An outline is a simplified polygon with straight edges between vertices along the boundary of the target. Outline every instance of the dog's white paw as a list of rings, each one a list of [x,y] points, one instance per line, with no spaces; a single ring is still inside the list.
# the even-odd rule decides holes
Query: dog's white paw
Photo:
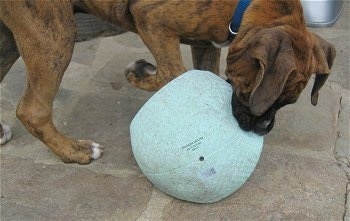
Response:
[[[4,144],[10,140],[12,136],[12,133],[10,127],[7,125],[2,124],[3,134],[3,135],[0,139],[0,143],[1,145]]]
[[[102,146],[100,144],[93,142],[92,143],[91,147],[92,151],[91,158],[95,160],[101,157],[103,150]]]

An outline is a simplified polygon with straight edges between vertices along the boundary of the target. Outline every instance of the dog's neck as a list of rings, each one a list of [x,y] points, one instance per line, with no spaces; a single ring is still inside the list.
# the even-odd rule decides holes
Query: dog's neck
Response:
[[[229,33],[228,40],[231,41],[232,41],[237,34],[244,14],[251,1],[249,0],[240,0],[235,10],[228,28],[229,28]]]
[[[220,48],[228,46],[233,40],[237,34],[242,21],[243,16],[248,6],[250,5],[251,1],[252,0],[239,0],[239,1],[236,8],[234,12],[230,23],[228,26],[229,33],[227,39],[224,43],[220,43],[212,42],[212,43],[215,47]]]

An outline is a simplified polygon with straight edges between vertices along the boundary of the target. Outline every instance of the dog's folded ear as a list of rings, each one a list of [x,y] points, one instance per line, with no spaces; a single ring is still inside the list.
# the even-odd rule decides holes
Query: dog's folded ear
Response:
[[[258,60],[260,67],[252,93],[249,100],[249,107],[252,113],[257,116],[261,115],[275,102],[282,92],[289,75],[297,70],[291,40],[282,33],[278,31],[271,31],[270,34],[265,34],[258,40],[258,44],[256,45],[252,55],[254,57]]]
[[[333,64],[336,55],[336,51],[333,45],[323,39],[314,33],[313,36],[315,44],[313,50],[314,61],[316,62],[314,72],[316,75],[314,83],[311,94],[311,103],[315,106],[317,105],[318,99],[318,92],[322,87],[326,81],[330,73],[330,70]]]

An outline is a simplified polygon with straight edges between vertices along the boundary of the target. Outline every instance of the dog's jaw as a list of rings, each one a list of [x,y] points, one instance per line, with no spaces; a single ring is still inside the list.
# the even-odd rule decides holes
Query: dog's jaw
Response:
[[[276,110],[273,107],[260,116],[254,116],[251,112],[248,107],[242,104],[236,97],[235,92],[234,94],[233,92],[231,104],[232,102],[232,111],[233,115],[237,121],[241,129],[245,131],[252,131],[257,134],[262,136],[265,135],[271,131],[274,125],[275,119]]]

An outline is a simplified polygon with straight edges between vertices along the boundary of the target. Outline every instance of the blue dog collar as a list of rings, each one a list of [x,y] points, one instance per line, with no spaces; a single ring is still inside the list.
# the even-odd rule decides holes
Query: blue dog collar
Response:
[[[250,5],[250,0],[240,0],[233,15],[232,19],[229,25],[229,33],[228,40],[233,40],[235,36],[236,36],[242,20],[244,13],[249,5]]]

